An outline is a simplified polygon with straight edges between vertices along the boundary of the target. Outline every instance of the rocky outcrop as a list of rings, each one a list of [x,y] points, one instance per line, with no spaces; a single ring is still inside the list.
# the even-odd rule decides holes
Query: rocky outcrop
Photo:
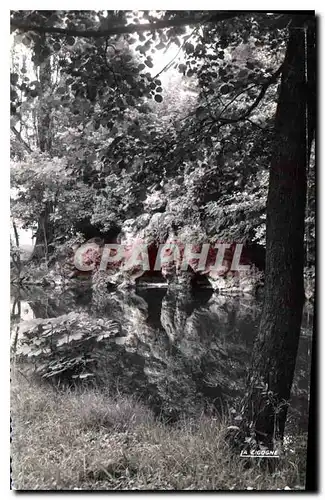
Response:
[[[93,271],[94,289],[98,289],[98,284],[104,288],[109,284],[113,284],[120,288],[134,287],[140,278],[150,279],[159,277],[167,282],[168,286],[174,288],[190,288],[192,283],[196,281],[197,276],[205,276],[214,291],[232,293],[254,293],[257,287],[263,284],[264,249],[258,245],[242,245],[240,249],[235,243],[229,244],[224,249],[223,261],[217,264],[220,242],[208,243],[208,239],[201,234],[187,228],[178,229],[170,221],[169,228],[162,239],[163,233],[160,229],[168,225],[168,215],[159,212],[151,215],[145,214],[135,219],[126,220],[118,237],[116,243],[119,247],[109,249],[109,258],[105,264],[106,268],[101,265],[103,261],[104,240],[93,239],[88,241],[81,256],[81,261]],[[208,244],[208,252],[204,266],[199,266],[200,260],[196,254],[200,254],[203,248],[202,244]]]

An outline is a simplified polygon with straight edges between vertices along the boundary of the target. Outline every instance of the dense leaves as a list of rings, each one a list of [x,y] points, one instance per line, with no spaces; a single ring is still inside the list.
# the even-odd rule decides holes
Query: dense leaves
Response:
[[[17,190],[12,206],[16,217],[26,226],[37,227],[39,213],[45,210],[54,224],[53,241],[65,242],[91,224],[104,234],[130,219],[135,219],[135,227],[147,226],[148,234],[152,233],[155,212],[164,213],[164,221],[160,219],[159,230],[162,240],[173,224],[187,232],[217,238],[264,242],[267,172],[274,144],[273,123],[279,79],[290,17],[285,14],[241,13],[237,15],[198,11],[12,11],[13,40],[11,81],[13,185]],[[139,29],[144,23],[164,23],[161,29]],[[158,71],[159,54],[167,54]],[[43,26],[45,30],[23,28],[29,25]],[[110,29],[116,31],[109,36],[99,34]],[[78,36],[88,30],[94,35]]]

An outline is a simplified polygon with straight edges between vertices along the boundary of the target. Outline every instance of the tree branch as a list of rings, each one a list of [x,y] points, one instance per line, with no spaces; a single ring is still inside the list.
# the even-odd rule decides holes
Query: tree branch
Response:
[[[248,87],[247,87],[243,90],[237,94],[236,95],[233,99],[226,104],[220,113],[219,117],[221,117],[224,113],[227,108],[236,101],[238,97],[246,92],[252,88],[253,88],[258,85],[256,84],[255,83]]]
[[[21,269],[21,261],[20,254],[19,237],[17,227],[14,218],[12,218],[12,224],[14,232],[16,248],[17,248],[17,253],[15,252],[13,252],[11,256],[12,258],[12,260],[17,269],[17,270],[20,275]]]
[[[217,118],[216,122],[223,124],[229,124],[236,123],[240,121],[245,120],[249,117],[252,112],[258,105],[263,98],[269,86],[276,82],[277,78],[279,77],[282,72],[283,68],[283,64],[281,64],[277,71],[263,84],[261,90],[259,94],[253,103],[249,107],[240,117],[234,118],[221,118],[221,114],[222,114],[224,110],[221,113]]]
[[[237,17],[240,15],[250,14],[250,11],[225,11],[212,15],[211,14],[200,18],[193,16],[185,18],[178,18],[166,20],[159,20],[153,23],[139,24],[133,24],[114,26],[105,30],[83,30],[62,28],[36,25],[31,24],[21,21],[11,20],[11,29],[18,29],[25,32],[32,31],[39,33],[48,33],[61,34],[66,36],[70,36],[90,38],[94,38],[107,37],[112,35],[137,33],[172,27],[176,27],[211,22],[215,23]]]
[[[32,153],[32,149],[30,147],[24,140],[21,136],[19,132],[13,125],[11,128],[11,130],[22,144],[29,153]]]

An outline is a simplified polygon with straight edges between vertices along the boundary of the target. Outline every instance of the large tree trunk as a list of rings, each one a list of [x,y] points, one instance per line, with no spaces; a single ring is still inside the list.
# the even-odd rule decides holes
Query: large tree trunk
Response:
[[[306,166],[308,162],[308,152],[315,123],[313,115],[315,93],[310,91],[306,83],[306,49],[304,23],[312,23],[308,28],[308,38],[313,38],[314,27],[312,18],[308,20],[305,16],[296,16],[291,26],[283,70],[279,98],[275,120],[276,136],[275,151],[271,162],[267,209],[266,234],[266,274],[264,303],[258,335],[254,346],[251,367],[248,380],[248,397],[246,411],[246,417],[249,423],[253,422],[257,440],[272,448],[274,438],[282,440],[287,412],[287,402],[290,396],[299,341],[304,298],[303,268],[304,264],[304,224],[306,193]],[[314,43],[310,40],[309,51],[314,50]],[[309,105],[309,119],[307,120],[307,100]]]

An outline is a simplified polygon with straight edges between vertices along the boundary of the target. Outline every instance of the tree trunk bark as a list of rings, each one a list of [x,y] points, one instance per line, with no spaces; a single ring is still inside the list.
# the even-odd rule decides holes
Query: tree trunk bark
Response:
[[[53,250],[51,243],[53,240],[54,234],[54,230],[53,225],[49,219],[50,215],[52,212],[52,207],[50,203],[46,203],[45,209],[40,216],[38,221],[38,225],[35,237],[36,239],[32,257],[33,260],[39,261],[44,258],[47,263],[49,256]]]
[[[37,118],[38,141],[38,145],[41,152],[50,153],[52,145],[51,134],[51,126],[50,109],[46,99],[46,92],[51,88],[51,65],[50,58],[48,55],[44,61],[39,64],[39,81],[41,85],[40,108]],[[32,259],[38,261],[44,258],[47,263],[49,254],[53,251],[51,243],[52,243],[54,236],[54,227],[50,220],[50,216],[52,212],[53,208],[51,203],[47,202],[42,213],[40,215],[38,222],[38,227],[36,233],[36,239]],[[44,34],[40,42],[40,51],[46,44],[45,35]]]
[[[21,262],[20,247],[18,230],[14,219],[12,219],[12,223],[14,232],[15,239],[15,243],[17,250],[17,254],[15,251],[12,255],[12,260],[17,270],[18,275],[18,279],[20,279],[21,269]]]
[[[267,207],[266,236],[266,273],[264,303],[258,335],[254,346],[251,366],[248,379],[248,396],[246,402],[246,422],[253,423],[256,440],[271,448],[275,439],[283,439],[287,410],[293,378],[299,341],[304,298],[303,268],[304,264],[304,223],[306,196],[306,168],[308,161],[308,152],[315,125],[314,112],[315,93],[311,92],[306,83],[306,44],[304,24],[312,19],[305,16],[296,16],[291,26],[284,64],[275,121],[276,134],[277,136],[273,158],[271,162]],[[308,27],[308,39],[313,36],[314,25]],[[311,41],[308,46],[310,54],[314,49],[314,45]],[[309,106],[307,119],[307,101]]]

